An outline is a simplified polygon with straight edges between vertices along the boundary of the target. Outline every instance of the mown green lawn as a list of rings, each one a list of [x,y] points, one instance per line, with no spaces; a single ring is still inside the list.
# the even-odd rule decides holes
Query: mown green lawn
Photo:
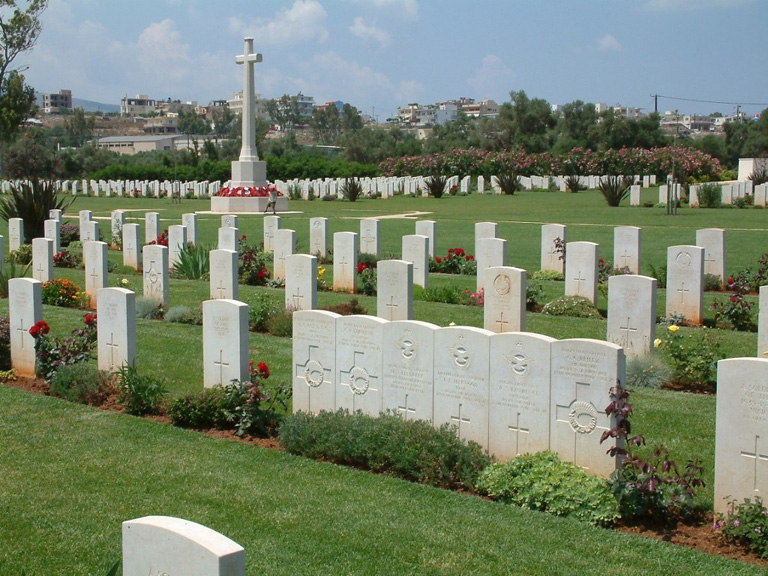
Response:
[[[177,515],[211,526],[246,546],[249,573],[508,574],[659,573],[757,573],[739,564],[535,514],[513,510],[476,499],[207,438],[193,433],[0,388],[0,574],[98,574],[119,555],[119,524],[123,520],[149,514]],[[508,264],[534,271],[539,268],[540,224],[551,222],[568,224],[568,239],[600,242],[602,255],[611,260],[614,225],[635,225],[643,227],[643,264],[664,265],[666,246],[694,242],[696,228],[726,227],[728,271],[754,265],[766,249],[765,211],[757,209],[682,210],[677,217],[665,216],[663,208],[608,208],[595,190],[576,194],[523,192],[511,197],[483,196],[324,202],[291,202],[297,213],[282,215],[282,227],[297,230],[299,251],[308,247],[309,217],[328,216],[331,231],[359,231],[358,219],[416,212],[438,221],[438,254],[459,246],[473,253],[475,220],[499,222],[499,236],[508,239]],[[698,497],[702,506],[711,507],[714,457],[714,397],[644,389],[633,394],[635,431],[645,434],[650,444],[665,443],[678,463],[697,456],[705,463],[707,486]],[[138,368],[166,379],[171,396],[199,390],[203,384],[201,327],[146,320],[138,320]],[[209,201],[186,201],[180,206],[156,199],[79,198],[68,211],[75,223],[78,209],[92,209],[109,239],[109,211],[120,208],[139,209],[135,217],[142,221],[144,211],[160,211],[163,227],[180,222],[182,212],[209,210]],[[269,363],[273,382],[291,383],[291,340],[262,334],[250,334],[251,359]],[[606,321],[557,318],[528,313],[527,329],[559,338],[582,337],[605,339]],[[437,324],[482,325],[482,308],[415,301],[415,318]],[[207,281],[171,280],[171,305],[199,306],[208,296]],[[414,232],[414,218],[382,219],[382,251],[399,257],[401,236]],[[755,355],[756,334],[716,330],[728,357]],[[84,312],[46,306],[43,313],[55,334],[64,335],[80,324]],[[199,215],[200,242],[214,244],[221,216]],[[240,216],[240,229],[252,242],[262,240],[262,216]],[[451,284],[474,290],[475,277],[431,275],[431,285]],[[249,303],[260,293],[282,300],[283,290],[240,286],[242,300]],[[110,286],[126,277],[140,296],[141,276],[122,269],[110,275]],[[562,282],[544,282],[545,302],[563,293]],[[320,292],[320,306],[349,300],[349,295]],[[83,270],[56,270],[56,274],[83,285]],[[375,297],[358,296],[362,305],[375,315]],[[111,250],[109,259],[120,265],[123,254]],[[663,290],[659,294],[659,316],[664,316]],[[0,313],[7,313],[7,301],[0,301]],[[655,200],[657,190],[643,192]],[[708,305],[717,296],[706,294]]]

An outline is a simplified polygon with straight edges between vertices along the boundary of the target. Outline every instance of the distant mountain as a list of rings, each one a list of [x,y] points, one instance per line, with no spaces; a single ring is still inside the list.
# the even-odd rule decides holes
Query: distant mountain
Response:
[[[120,112],[120,105],[100,103],[93,101],[76,98],[73,98],[73,108],[82,108],[86,112]]]

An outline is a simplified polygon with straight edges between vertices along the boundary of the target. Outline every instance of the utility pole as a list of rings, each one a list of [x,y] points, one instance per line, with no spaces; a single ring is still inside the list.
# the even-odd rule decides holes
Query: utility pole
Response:
[[[651,96],[654,100],[654,112],[657,113],[658,113],[658,94],[652,94]]]

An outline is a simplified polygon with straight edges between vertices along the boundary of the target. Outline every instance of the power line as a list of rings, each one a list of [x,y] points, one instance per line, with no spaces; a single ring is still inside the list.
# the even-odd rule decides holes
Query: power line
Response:
[[[652,94],[651,97],[656,98],[663,98],[672,100],[692,102],[730,105],[747,106],[764,106],[768,107],[768,103],[739,102],[718,101],[710,100],[667,96],[659,94]]]

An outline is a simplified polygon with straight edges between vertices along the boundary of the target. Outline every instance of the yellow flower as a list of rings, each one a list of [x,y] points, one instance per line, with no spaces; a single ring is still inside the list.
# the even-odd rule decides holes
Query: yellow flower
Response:
[[[768,351],[765,351],[761,354],[765,355],[768,355]]]
[[[654,347],[657,348],[662,344],[662,340],[658,338],[654,340]]]
[[[321,279],[322,279],[323,275],[325,274],[326,270],[325,268],[321,266],[322,267],[318,267],[318,278]]]
[[[123,278],[121,281],[121,284],[124,286],[129,284],[129,280],[127,278]]]
[[[669,331],[674,333],[678,331],[679,330],[679,326],[675,325],[672,325],[668,327],[668,329]]]

